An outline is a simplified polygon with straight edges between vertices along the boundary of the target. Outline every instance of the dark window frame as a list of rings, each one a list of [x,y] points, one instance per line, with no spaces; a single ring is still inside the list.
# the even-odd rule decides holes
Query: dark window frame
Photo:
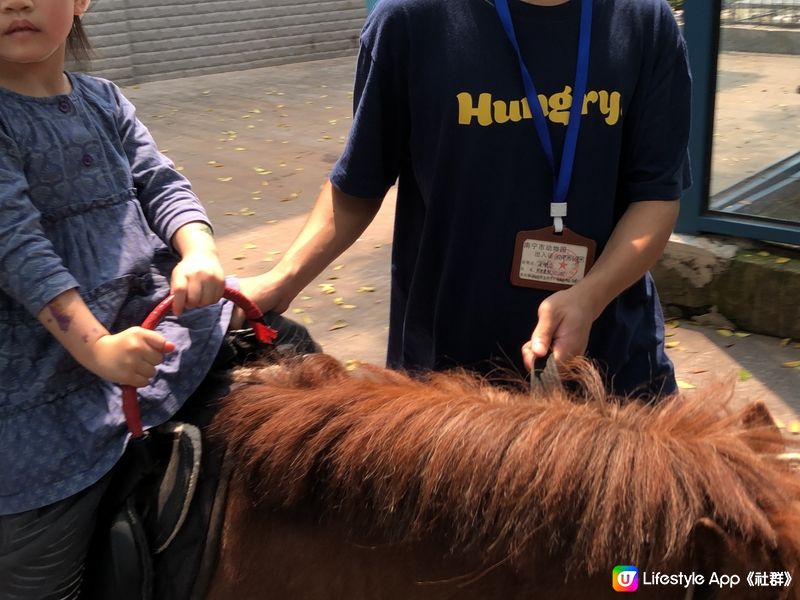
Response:
[[[722,0],[694,0],[684,3],[684,36],[686,40],[693,79],[692,102],[692,126],[689,143],[690,157],[694,182],[692,187],[683,194],[676,232],[689,234],[710,233],[791,244],[800,244],[800,224],[749,216],[735,215],[708,209],[708,202],[711,178],[711,165],[716,95]]]

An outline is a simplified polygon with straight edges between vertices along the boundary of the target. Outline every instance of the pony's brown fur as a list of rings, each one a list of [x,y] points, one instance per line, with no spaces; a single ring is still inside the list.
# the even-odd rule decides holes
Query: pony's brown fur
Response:
[[[452,548],[478,550],[494,558],[523,557],[534,539],[550,551],[566,553],[574,566],[593,574],[614,564],[658,565],[686,555],[694,523],[708,516],[730,534],[774,553],[779,539],[790,551],[784,568],[795,570],[798,547],[800,483],[787,466],[753,449],[775,441],[767,428],[742,426],[742,415],[728,409],[729,389],[717,388],[695,395],[680,395],[652,406],[606,398],[601,380],[588,364],[579,364],[571,376],[578,384],[576,394],[554,389],[546,398],[500,389],[463,373],[433,374],[422,381],[371,366],[351,373],[329,356],[315,355],[281,365],[240,371],[238,389],[231,394],[216,422],[256,502],[284,508],[312,505],[346,520],[372,523],[376,532],[400,542],[419,539],[433,530],[449,532]]]

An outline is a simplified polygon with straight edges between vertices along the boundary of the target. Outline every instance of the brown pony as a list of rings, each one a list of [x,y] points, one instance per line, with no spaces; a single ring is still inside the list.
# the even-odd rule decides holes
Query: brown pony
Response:
[[[421,381],[377,367],[363,367],[352,373],[328,355],[313,355],[272,366],[239,370],[238,384],[215,421],[216,432],[225,438],[234,466],[219,561],[208,595],[211,599],[395,600],[424,599],[597,599],[618,597],[612,589],[612,568],[619,564],[639,567],[639,590],[646,598],[799,599],[800,587],[748,587],[748,572],[789,572],[795,580],[800,574],[800,481],[787,464],[773,457],[784,445],[762,404],[736,415],[726,407],[730,390],[723,387],[650,405],[607,398],[598,374],[583,363],[571,373],[573,393],[558,388],[541,397],[499,388],[462,373],[434,374]],[[703,574],[703,585],[647,585],[656,574]],[[733,588],[709,581],[712,575],[739,575],[741,581]]]

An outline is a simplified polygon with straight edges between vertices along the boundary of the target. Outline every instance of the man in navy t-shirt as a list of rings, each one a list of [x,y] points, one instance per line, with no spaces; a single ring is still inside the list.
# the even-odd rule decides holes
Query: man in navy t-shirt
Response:
[[[558,362],[582,353],[598,363],[614,393],[649,396],[676,391],[673,368],[664,351],[664,324],[656,291],[648,270],[661,253],[677,217],[679,196],[690,180],[687,156],[690,84],[684,41],[665,0],[498,0],[398,0],[382,0],[363,29],[355,85],[355,113],[349,141],[302,232],[276,268],[261,277],[259,287],[248,290],[264,309],[285,310],[292,298],[361,234],[375,215],[388,188],[399,179],[392,263],[392,282],[388,366],[416,371],[462,366],[484,372],[503,366],[524,374],[534,359],[552,350]],[[555,183],[564,169],[569,190],[558,196]],[[579,242],[559,244],[562,224]],[[575,129],[575,143],[566,142],[570,126]],[[547,158],[545,137],[550,140],[552,160]],[[534,86],[525,86],[525,67]],[[579,83],[582,59],[586,81]],[[500,13],[507,1],[507,24]],[[592,244],[597,258],[590,269]]]

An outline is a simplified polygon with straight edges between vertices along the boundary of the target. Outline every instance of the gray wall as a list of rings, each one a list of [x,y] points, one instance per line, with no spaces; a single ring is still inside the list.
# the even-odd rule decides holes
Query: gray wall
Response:
[[[92,73],[126,84],[242,69],[355,54],[358,46],[358,36],[366,15],[365,0],[207,0],[203,1],[177,0],[94,0],[83,22],[97,54],[90,67]]]

